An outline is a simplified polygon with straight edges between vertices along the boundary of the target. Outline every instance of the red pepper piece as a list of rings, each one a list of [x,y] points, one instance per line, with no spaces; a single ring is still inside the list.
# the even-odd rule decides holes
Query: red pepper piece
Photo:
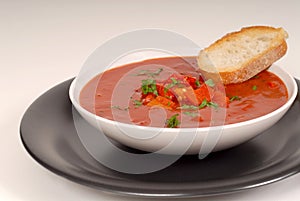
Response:
[[[193,77],[187,76],[185,76],[184,79],[193,89],[197,89],[198,87],[196,83],[197,79]]]
[[[157,83],[156,86],[158,94],[158,95],[163,96],[165,95],[164,87],[162,83]]]
[[[173,102],[177,102],[176,97],[172,91],[167,89],[168,88],[165,88],[163,84],[160,83],[156,85],[157,91],[158,91],[158,95],[161,96],[165,97],[173,101]]]
[[[198,101],[198,104],[202,103],[202,102],[205,98],[207,101],[211,101],[210,93],[209,92],[208,87],[204,84],[202,84],[198,89],[194,90],[194,92]]]

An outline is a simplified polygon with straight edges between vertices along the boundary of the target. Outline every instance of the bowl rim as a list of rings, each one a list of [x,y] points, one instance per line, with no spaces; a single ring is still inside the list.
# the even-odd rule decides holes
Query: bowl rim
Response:
[[[206,132],[213,128],[230,129],[236,128],[253,124],[263,121],[282,112],[290,107],[294,101],[298,93],[298,87],[294,77],[289,73],[278,65],[271,65],[270,67],[278,68],[287,75],[288,79],[291,80],[293,89],[290,94],[288,94],[289,97],[287,102],[283,105],[275,110],[267,114],[248,120],[236,123],[222,125],[205,127],[183,128],[174,128],[158,127],[144,126],[120,122],[108,119],[105,118],[92,113],[82,107],[75,97],[75,93],[74,92],[77,80],[77,77],[73,80],[69,88],[69,97],[73,105],[79,113],[83,113],[89,117],[93,118],[97,121],[103,122],[124,127],[135,127],[142,130],[150,129],[154,131],[160,131],[163,129],[164,132],[174,132],[178,133],[178,131],[183,132],[189,132],[193,131],[202,132]],[[270,71],[279,77],[283,81],[286,86],[287,84],[281,77],[275,73]],[[85,86],[86,82],[83,86]]]

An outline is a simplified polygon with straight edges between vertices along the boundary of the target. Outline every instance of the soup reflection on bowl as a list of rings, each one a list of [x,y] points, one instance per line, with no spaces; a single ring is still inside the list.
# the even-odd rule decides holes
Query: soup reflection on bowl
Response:
[[[281,68],[274,65],[245,82],[237,84],[224,85],[216,80],[202,77],[198,69],[195,57],[165,57],[139,61],[115,67],[97,75],[82,76],[75,79],[71,85],[69,93],[72,103],[81,116],[92,125],[102,131],[109,137],[127,146],[146,151],[168,154],[198,154],[204,147],[211,146],[206,150],[217,151],[238,145],[252,138],[273,125],[282,117],[292,104],[297,94],[297,86],[293,77]],[[203,143],[211,142],[208,146]]]

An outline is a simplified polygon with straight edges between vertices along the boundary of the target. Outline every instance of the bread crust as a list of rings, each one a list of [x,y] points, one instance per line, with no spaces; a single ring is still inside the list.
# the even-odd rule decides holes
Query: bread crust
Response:
[[[200,51],[198,58],[197,57],[199,68],[200,66],[200,71],[204,76],[206,78],[215,78],[216,76],[220,76],[222,80],[223,84],[227,84],[244,82],[270,66],[276,61],[286,54],[287,50],[287,44],[285,40],[287,33],[281,28],[276,29],[272,27],[258,26],[248,27],[241,29],[241,31],[230,33],[226,35],[217,41],[207,48],[202,51],[208,52],[216,48],[219,48],[220,44],[229,39],[233,37],[239,37],[236,35],[253,30],[257,30],[266,31],[270,30],[275,31],[279,31],[281,32],[277,38],[276,37],[277,45],[274,44],[265,51],[259,54],[252,58],[248,61],[243,63],[239,68],[231,71],[211,72],[205,71],[207,70],[201,68],[201,65],[203,65],[203,61],[201,61],[204,53]]]

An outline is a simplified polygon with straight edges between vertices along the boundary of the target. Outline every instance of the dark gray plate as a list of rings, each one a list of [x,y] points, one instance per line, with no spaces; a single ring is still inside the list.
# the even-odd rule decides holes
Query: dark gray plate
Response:
[[[297,173],[300,169],[300,99],[299,94],[290,110],[277,124],[257,137],[239,146],[223,151],[211,154],[203,160],[199,160],[197,156],[184,156],[167,168],[154,173],[139,175],[124,174],[106,168],[90,156],[81,143],[75,129],[72,114],[72,105],[68,97],[68,89],[72,80],[68,80],[49,90],[35,101],[28,109],[22,119],[20,130],[23,143],[30,155],[42,165],[55,173],[78,183],[96,188],[104,191],[127,195],[145,196],[182,197],[205,196],[233,192],[257,187],[280,180]],[[123,146],[124,150],[137,153],[143,153]],[[107,157],[115,158],[112,154],[108,152]],[[299,88],[299,80],[297,83]]]

